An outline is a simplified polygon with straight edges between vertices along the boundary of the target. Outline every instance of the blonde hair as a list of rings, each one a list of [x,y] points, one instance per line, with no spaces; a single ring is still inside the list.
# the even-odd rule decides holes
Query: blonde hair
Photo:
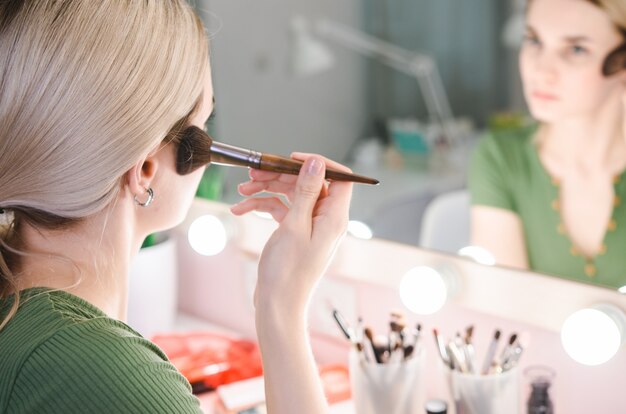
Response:
[[[603,63],[602,71],[605,76],[609,76],[622,71],[626,69],[626,0],[588,0],[605,11],[611,21],[622,36],[622,43],[615,49],[611,51]]]
[[[586,0],[588,1],[604,10],[608,14],[609,18],[620,32],[626,41],[626,2],[623,0]]]
[[[0,3],[0,210],[0,265],[0,299],[16,294],[10,314],[0,323],[0,330],[16,311],[19,300],[12,268],[19,252],[11,245],[22,221],[44,228],[55,228],[73,223],[102,210],[117,197],[124,173],[159,145],[176,122],[190,113],[201,94],[208,61],[208,42],[202,24],[185,0],[5,0]]]
[[[623,0],[582,0],[588,2],[600,8],[606,12],[610,19],[613,23],[618,31],[626,38],[626,2]],[[527,6],[532,1],[533,0],[528,0]]]

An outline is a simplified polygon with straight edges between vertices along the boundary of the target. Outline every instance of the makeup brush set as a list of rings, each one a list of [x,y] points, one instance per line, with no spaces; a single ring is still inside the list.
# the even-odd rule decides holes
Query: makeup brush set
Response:
[[[407,361],[417,354],[421,336],[422,324],[418,324],[414,327],[409,327],[404,316],[401,312],[395,311],[390,313],[389,329],[388,333],[383,335],[376,335],[371,327],[364,326],[362,318],[359,318],[356,330],[351,328],[339,312],[335,309],[333,312],[333,317],[344,335],[356,350],[360,359],[366,362],[375,362],[379,364]]]
[[[473,339],[474,325],[467,327],[464,336],[457,332],[453,339],[446,341],[441,337],[437,329],[433,330],[435,340],[439,354],[444,364],[452,370],[467,374],[485,375],[498,374],[506,372],[517,366],[522,353],[526,347],[526,340],[521,339],[516,333],[512,333],[498,354],[498,346],[502,335],[500,330],[496,329],[489,343],[482,365],[479,365],[476,356],[475,348],[473,344]]]

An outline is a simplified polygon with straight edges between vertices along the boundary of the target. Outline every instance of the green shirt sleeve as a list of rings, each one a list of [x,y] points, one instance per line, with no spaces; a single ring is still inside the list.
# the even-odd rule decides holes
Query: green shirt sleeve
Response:
[[[103,318],[72,325],[58,331],[35,349],[22,366],[14,385],[12,397],[8,407],[8,412],[25,413],[36,412],[61,413],[200,413],[199,403],[187,381],[167,359],[165,355],[151,342],[116,325],[117,321]]]
[[[503,151],[502,145],[506,143],[492,135],[487,135],[481,138],[472,155],[468,180],[468,186],[472,205],[481,205],[495,207],[515,211],[515,206],[511,191],[511,183],[507,182],[509,177],[508,172],[507,160]]]

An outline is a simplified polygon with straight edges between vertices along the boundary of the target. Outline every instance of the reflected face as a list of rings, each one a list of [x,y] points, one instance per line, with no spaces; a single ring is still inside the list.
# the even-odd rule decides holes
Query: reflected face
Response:
[[[520,54],[520,69],[526,101],[533,116],[542,122],[553,122],[570,118],[584,117],[591,114],[604,103],[612,99],[618,99],[623,91],[622,82],[626,79],[623,73],[607,77],[602,75],[602,65],[607,55],[623,42],[623,38],[604,11],[585,0],[532,0],[529,5],[525,38]]]

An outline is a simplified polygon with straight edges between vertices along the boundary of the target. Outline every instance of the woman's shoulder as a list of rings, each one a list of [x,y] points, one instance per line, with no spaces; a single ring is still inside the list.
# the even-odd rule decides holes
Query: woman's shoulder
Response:
[[[123,323],[107,316],[104,312],[85,300],[68,292],[43,287],[24,290],[20,293],[18,310],[0,333],[0,350],[10,345],[11,341],[20,341],[20,350],[27,352],[51,340],[68,337],[76,343],[83,341],[88,337],[99,336],[101,340],[112,340],[116,338],[135,337],[140,338],[139,334]],[[4,318],[13,303],[14,297],[3,300],[0,309],[0,316]],[[83,338],[82,334],[91,335]]]
[[[536,129],[536,125],[530,125],[521,127],[501,129],[487,132],[481,138],[477,144],[475,152],[480,155],[488,155],[490,158],[499,160],[507,163],[512,161],[529,158],[535,150],[533,143],[534,136]]]
[[[52,368],[56,366],[74,367],[84,369],[90,368],[98,370],[107,369],[116,371],[121,374],[130,372],[139,368],[144,364],[161,364],[170,365],[168,358],[155,344],[143,337],[123,322],[104,316],[82,319],[71,322],[66,322],[51,333],[38,344],[28,357],[30,359],[46,359],[52,357],[43,364]]]
[[[470,191],[473,205],[484,205],[517,211],[519,195],[525,193],[528,188],[528,184],[537,172],[536,152],[534,144],[534,126],[528,127],[510,128],[493,131],[484,135],[477,144],[472,157],[468,178],[468,187]]]
[[[108,317],[96,309],[67,297],[53,297],[37,301],[53,305],[49,312],[47,324],[37,331],[37,327],[30,326],[37,334],[23,347],[18,348],[16,343],[10,348],[0,342],[3,355],[14,355],[0,364],[3,379],[0,383],[0,412],[5,408],[28,405],[26,412],[64,412],[61,407],[69,405],[82,412],[197,412],[197,402],[188,383],[156,345],[141,336],[124,323]],[[16,318],[10,322],[24,323]],[[29,310],[27,301],[23,310]],[[32,388],[40,391],[33,394]]]
[[[78,297],[65,292],[44,288],[35,288],[21,291],[18,310],[0,333],[0,353],[7,357],[0,359],[0,374],[5,378],[21,375],[22,369],[35,359],[40,359],[39,365],[61,361],[62,365],[75,364],[83,364],[88,365],[99,359],[108,360],[110,365],[119,365],[117,356],[121,354],[132,355],[134,361],[140,354],[146,359],[167,361],[166,357],[155,345],[143,338],[131,328],[122,322],[109,317],[98,308]],[[4,317],[14,298],[8,298],[0,308],[0,312]]]
[[[120,352],[127,355],[141,356],[145,359],[167,361],[165,354],[155,345],[147,340],[125,323],[109,317],[95,306],[79,297],[64,291],[44,288],[35,288],[22,292],[19,309],[2,332],[0,330],[0,349],[9,348],[12,340],[20,342],[19,348],[26,358],[33,352],[53,352],[56,356],[70,359],[83,358],[89,360],[101,355],[105,357],[119,355]],[[112,358],[113,364],[119,358]]]

